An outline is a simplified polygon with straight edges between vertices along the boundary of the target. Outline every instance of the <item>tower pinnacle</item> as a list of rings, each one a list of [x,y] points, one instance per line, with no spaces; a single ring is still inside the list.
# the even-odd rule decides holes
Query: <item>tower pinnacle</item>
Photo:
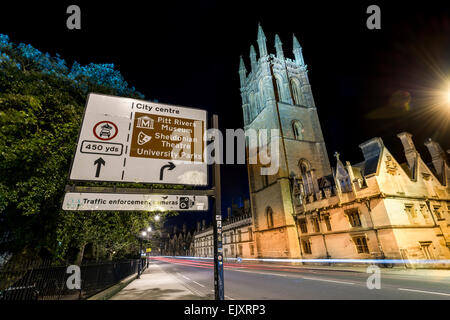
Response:
[[[282,47],[282,43],[277,33],[275,36],[275,42],[276,54],[278,58],[283,59],[284,57],[284,55]]]
[[[251,67],[252,71],[256,70],[257,61],[256,60],[256,53],[255,49],[253,45],[251,45],[250,48],[250,53]]]
[[[241,54],[240,59],[239,72],[241,88],[245,85],[246,75],[247,72],[243,58]]]
[[[303,59],[302,50],[302,49],[299,42],[294,33],[293,38],[293,51],[297,65],[304,66],[305,64]]]
[[[260,57],[263,57],[267,55],[266,39],[265,35],[261,26],[261,24],[258,24],[258,35],[257,40],[259,49]]]

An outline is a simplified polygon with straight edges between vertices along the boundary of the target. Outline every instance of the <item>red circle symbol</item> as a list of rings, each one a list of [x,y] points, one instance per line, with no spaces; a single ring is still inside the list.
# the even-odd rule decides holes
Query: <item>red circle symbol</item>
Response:
[[[118,132],[118,127],[113,122],[109,121],[101,121],[96,124],[93,129],[93,133],[95,137],[101,140],[106,141],[111,140],[117,136]]]

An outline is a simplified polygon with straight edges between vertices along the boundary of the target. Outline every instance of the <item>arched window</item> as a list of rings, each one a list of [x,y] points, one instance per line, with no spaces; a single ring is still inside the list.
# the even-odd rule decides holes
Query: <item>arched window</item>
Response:
[[[262,99],[261,94],[262,93],[258,93],[256,96],[257,106],[257,110],[258,114],[262,111],[263,107]]]
[[[265,95],[264,85],[263,80],[260,80],[259,85],[259,91],[261,102],[262,107],[264,107]]]
[[[299,84],[296,80],[292,79],[291,78],[290,83],[292,91],[293,98],[293,102],[295,105],[299,105],[302,103],[301,96],[301,91],[299,85]]]
[[[304,130],[303,126],[300,121],[296,120],[295,119],[292,123],[293,131],[295,140],[303,140],[303,136]]]
[[[306,195],[312,195],[314,191],[312,177],[309,164],[308,164],[305,159],[301,160],[299,165],[301,173],[304,189]]]
[[[246,109],[245,107],[245,115],[246,119],[245,117],[246,124],[251,122],[252,120],[251,118],[250,107],[248,104]]]
[[[249,97],[249,102],[250,114],[251,116],[250,121],[251,121],[255,118],[256,118],[257,113],[255,100],[255,96],[253,92],[250,92]]]
[[[275,77],[276,89],[276,95],[275,95],[277,99],[277,101],[281,101],[283,100],[282,97],[283,96],[282,93],[282,89],[281,80],[279,78]]]
[[[273,211],[271,207],[270,206],[266,208],[266,214],[267,224],[268,228],[272,228],[274,224],[273,223]]]

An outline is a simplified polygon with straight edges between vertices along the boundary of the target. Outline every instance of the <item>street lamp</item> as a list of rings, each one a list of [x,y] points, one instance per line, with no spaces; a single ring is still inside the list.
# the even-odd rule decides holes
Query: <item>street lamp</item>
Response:
[[[158,215],[157,215],[154,217],[155,221],[159,221],[160,220],[160,216]]]
[[[138,270],[138,274],[137,279],[140,279],[140,277],[142,270],[141,263],[142,265],[142,242],[143,238],[147,237],[148,233],[152,231],[152,228],[150,227],[149,226],[146,230],[148,231],[143,231],[139,234],[141,235],[139,238],[139,257]],[[148,260],[147,262],[147,268],[148,266]]]

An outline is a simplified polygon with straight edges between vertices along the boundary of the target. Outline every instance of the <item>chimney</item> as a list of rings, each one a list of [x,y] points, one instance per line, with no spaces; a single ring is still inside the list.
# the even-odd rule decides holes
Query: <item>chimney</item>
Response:
[[[355,177],[354,174],[353,169],[349,161],[346,161],[346,169],[348,173],[350,181],[350,183],[352,190],[355,194],[356,196],[356,187],[354,181],[355,181]]]
[[[397,135],[400,139],[403,145],[405,156],[410,170],[412,175],[411,177],[414,181],[417,177],[417,172],[416,174],[418,162],[418,153],[412,140],[412,136],[410,133],[406,132],[402,132]]]
[[[173,229],[173,233],[176,234],[177,232],[177,226],[175,225]]]
[[[250,200],[248,199],[244,199],[244,207],[245,209],[249,209],[250,207]]]
[[[206,225],[206,221],[204,218],[202,221],[202,230],[204,230]]]
[[[187,232],[187,226],[185,222],[182,227],[183,234],[186,234]]]
[[[441,183],[446,184],[447,177],[446,176],[447,158],[445,153],[439,144],[430,138],[426,143],[425,141],[425,146],[427,147],[432,158],[432,162],[439,179]]]
[[[199,220],[197,223],[197,231],[198,233],[201,229],[200,230],[201,226],[201,222]]]
[[[379,157],[383,149],[384,145],[382,139],[377,137],[367,141],[359,145],[363,153],[364,159],[366,160],[371,159],[377,157]]]
[[[227,209],[227,213],[228,221],[231,217],[231,209],[229,206]]]

